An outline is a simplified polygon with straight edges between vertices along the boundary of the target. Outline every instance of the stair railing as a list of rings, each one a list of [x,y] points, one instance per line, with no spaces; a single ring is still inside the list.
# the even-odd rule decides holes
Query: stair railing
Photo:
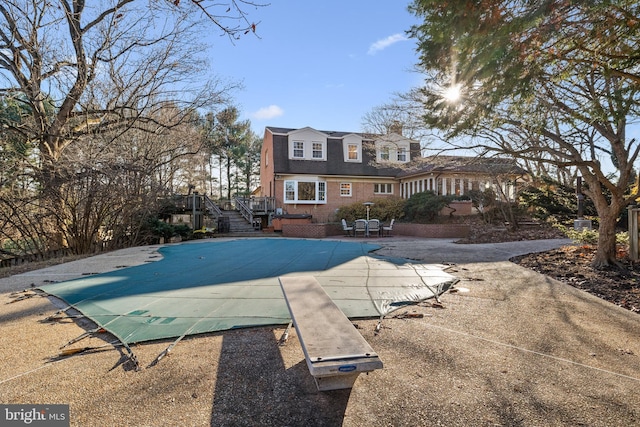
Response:
[[[213,216],[217,219],[223,215],[222,212],[218,206],[206,195],[204,195],[204,202],[206,210]]]
[[[235,201],[236,208],[245,219],[253,226],[254,224],[253,212],[249,206],[241,199],[237,197],[236,196]]]

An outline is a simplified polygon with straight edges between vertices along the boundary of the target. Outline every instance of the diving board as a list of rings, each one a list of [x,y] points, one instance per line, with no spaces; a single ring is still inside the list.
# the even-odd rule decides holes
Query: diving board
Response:
[[[318,390],[322,391],[351,388],[360,373],[383,368],[383,363],[369,344],[356,329],[348,318],[335,304],[313,276],[278,277],[278,278],[310,372],[314,378]]]

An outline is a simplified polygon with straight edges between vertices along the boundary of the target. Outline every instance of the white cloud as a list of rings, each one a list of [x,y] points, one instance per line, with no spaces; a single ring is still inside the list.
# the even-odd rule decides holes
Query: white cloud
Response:
[[[383,50],[388,47],[398,42],[404,41],[408,39],[404,35],[397,33],[375,42],[369,47],[368,54],[371,55],[375,55],[379,51]]]
[[[269,105],[271,106],[261,108],[257,111],[252,114],[252,118],[259,120],[265,120],[270,119],[284,115],[284,110],[276,105]]]

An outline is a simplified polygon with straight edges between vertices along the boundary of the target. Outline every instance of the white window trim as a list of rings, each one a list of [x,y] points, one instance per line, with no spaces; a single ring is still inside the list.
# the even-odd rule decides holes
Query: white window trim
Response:
[[[289,144],[289,159],[296,160],[327,161],[327,142],[319,140],[310,140],[290,139]],[[303,152],[301,157],[297,156],[294,156],[294,148],[297,143],[302,143],[303,148],[302,150]],[[314,147],[313,149],[314,144],[321,144],[322,156],[320,157],[313,157]]]
[[[381,147],[377,150],[377,158],[378,162],[390,162],[391,160],[391,147],[387,145]],[[383,154],[385,154],[387,158],[383,158]]]
[[[320,181],[298,180],[291,179],[283,181],[283,204],[327,204],[327,185],[326,181]],[[298,182],[311,183],[315,183],[315,200],[298,200]],[[294,182],[294,200],[287,199],[287,183]]]
[[[385,163],[406,163],[410,162],[410,143],[405,141],[398,142],[378,142],[376,145],[376,158],[378,162]],[[389,154],[388,159],[384,159],[382,155],[387,149]],[[405,159],[403,160],[399,160],[400,153],[404,153]]]
[[[322,142],[318,141],[312,141],[310,145],[311,145],[311,158],[314,160],[321,160],[326,158],[325,147],[325,146]],[[316,145],[320,145],[320,157],[315,157],[315,152],[317,151],[315,147]]]
[[[404,147],[398,147],[396,151],[396,156],[397,162],[404,163],[408,162],[408,149]],[[400,158],[401,155],[404,155],[404,159],[402,161]]]
[[[303,141],[292,141],[291,146],[291,158],[296,159],[304,159],[305,157],[305,142]],[[302,156],[297,156],[295,155],[296,151],[300,149],[295,147],[298,144],[302,144]]]
[[[345,163],[362,163],[362,141],[354,138],[346,138],[343,141],[343,157]],[[349,159],[349,146],[356,146],[356,159]]]
[[[343,197],[352,197],[353,189],[353,184],[350,182],[340,182],[339,185],[340,196]],[[349,186],[348,187],[348,194],[343,194],[343,185]]]
[[[375,183],[374,186],[374,194],[387,195],[393,195],[394,193],[394,185],[391,183]],[[380,185],[381,186],[385,186],[385,191],[388,186],[390,186],[391,191],[389,192],[387,192],[375,191],[375,185],[379,185],[378,189],[380,189]]]

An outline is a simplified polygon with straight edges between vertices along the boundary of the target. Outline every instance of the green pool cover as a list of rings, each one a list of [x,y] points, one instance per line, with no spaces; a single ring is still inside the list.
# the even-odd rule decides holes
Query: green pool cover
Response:
[[[370,255],[378,246],[364,243],[326,240],[272,239],[211,240],[203,242],[166,246],[159,250],[163,257],[160,261],[80,279],[47,285],[39,289],[61,299],[111,333],[125,344],[252,326],[288,324],[291,319],[278,282],[279,275],[313,275],[349,318],[377,317],[386,314],[406,304],[428,299],[444,291],[457,280],[437,266],[418,264],[405,259],[390,259]]]

